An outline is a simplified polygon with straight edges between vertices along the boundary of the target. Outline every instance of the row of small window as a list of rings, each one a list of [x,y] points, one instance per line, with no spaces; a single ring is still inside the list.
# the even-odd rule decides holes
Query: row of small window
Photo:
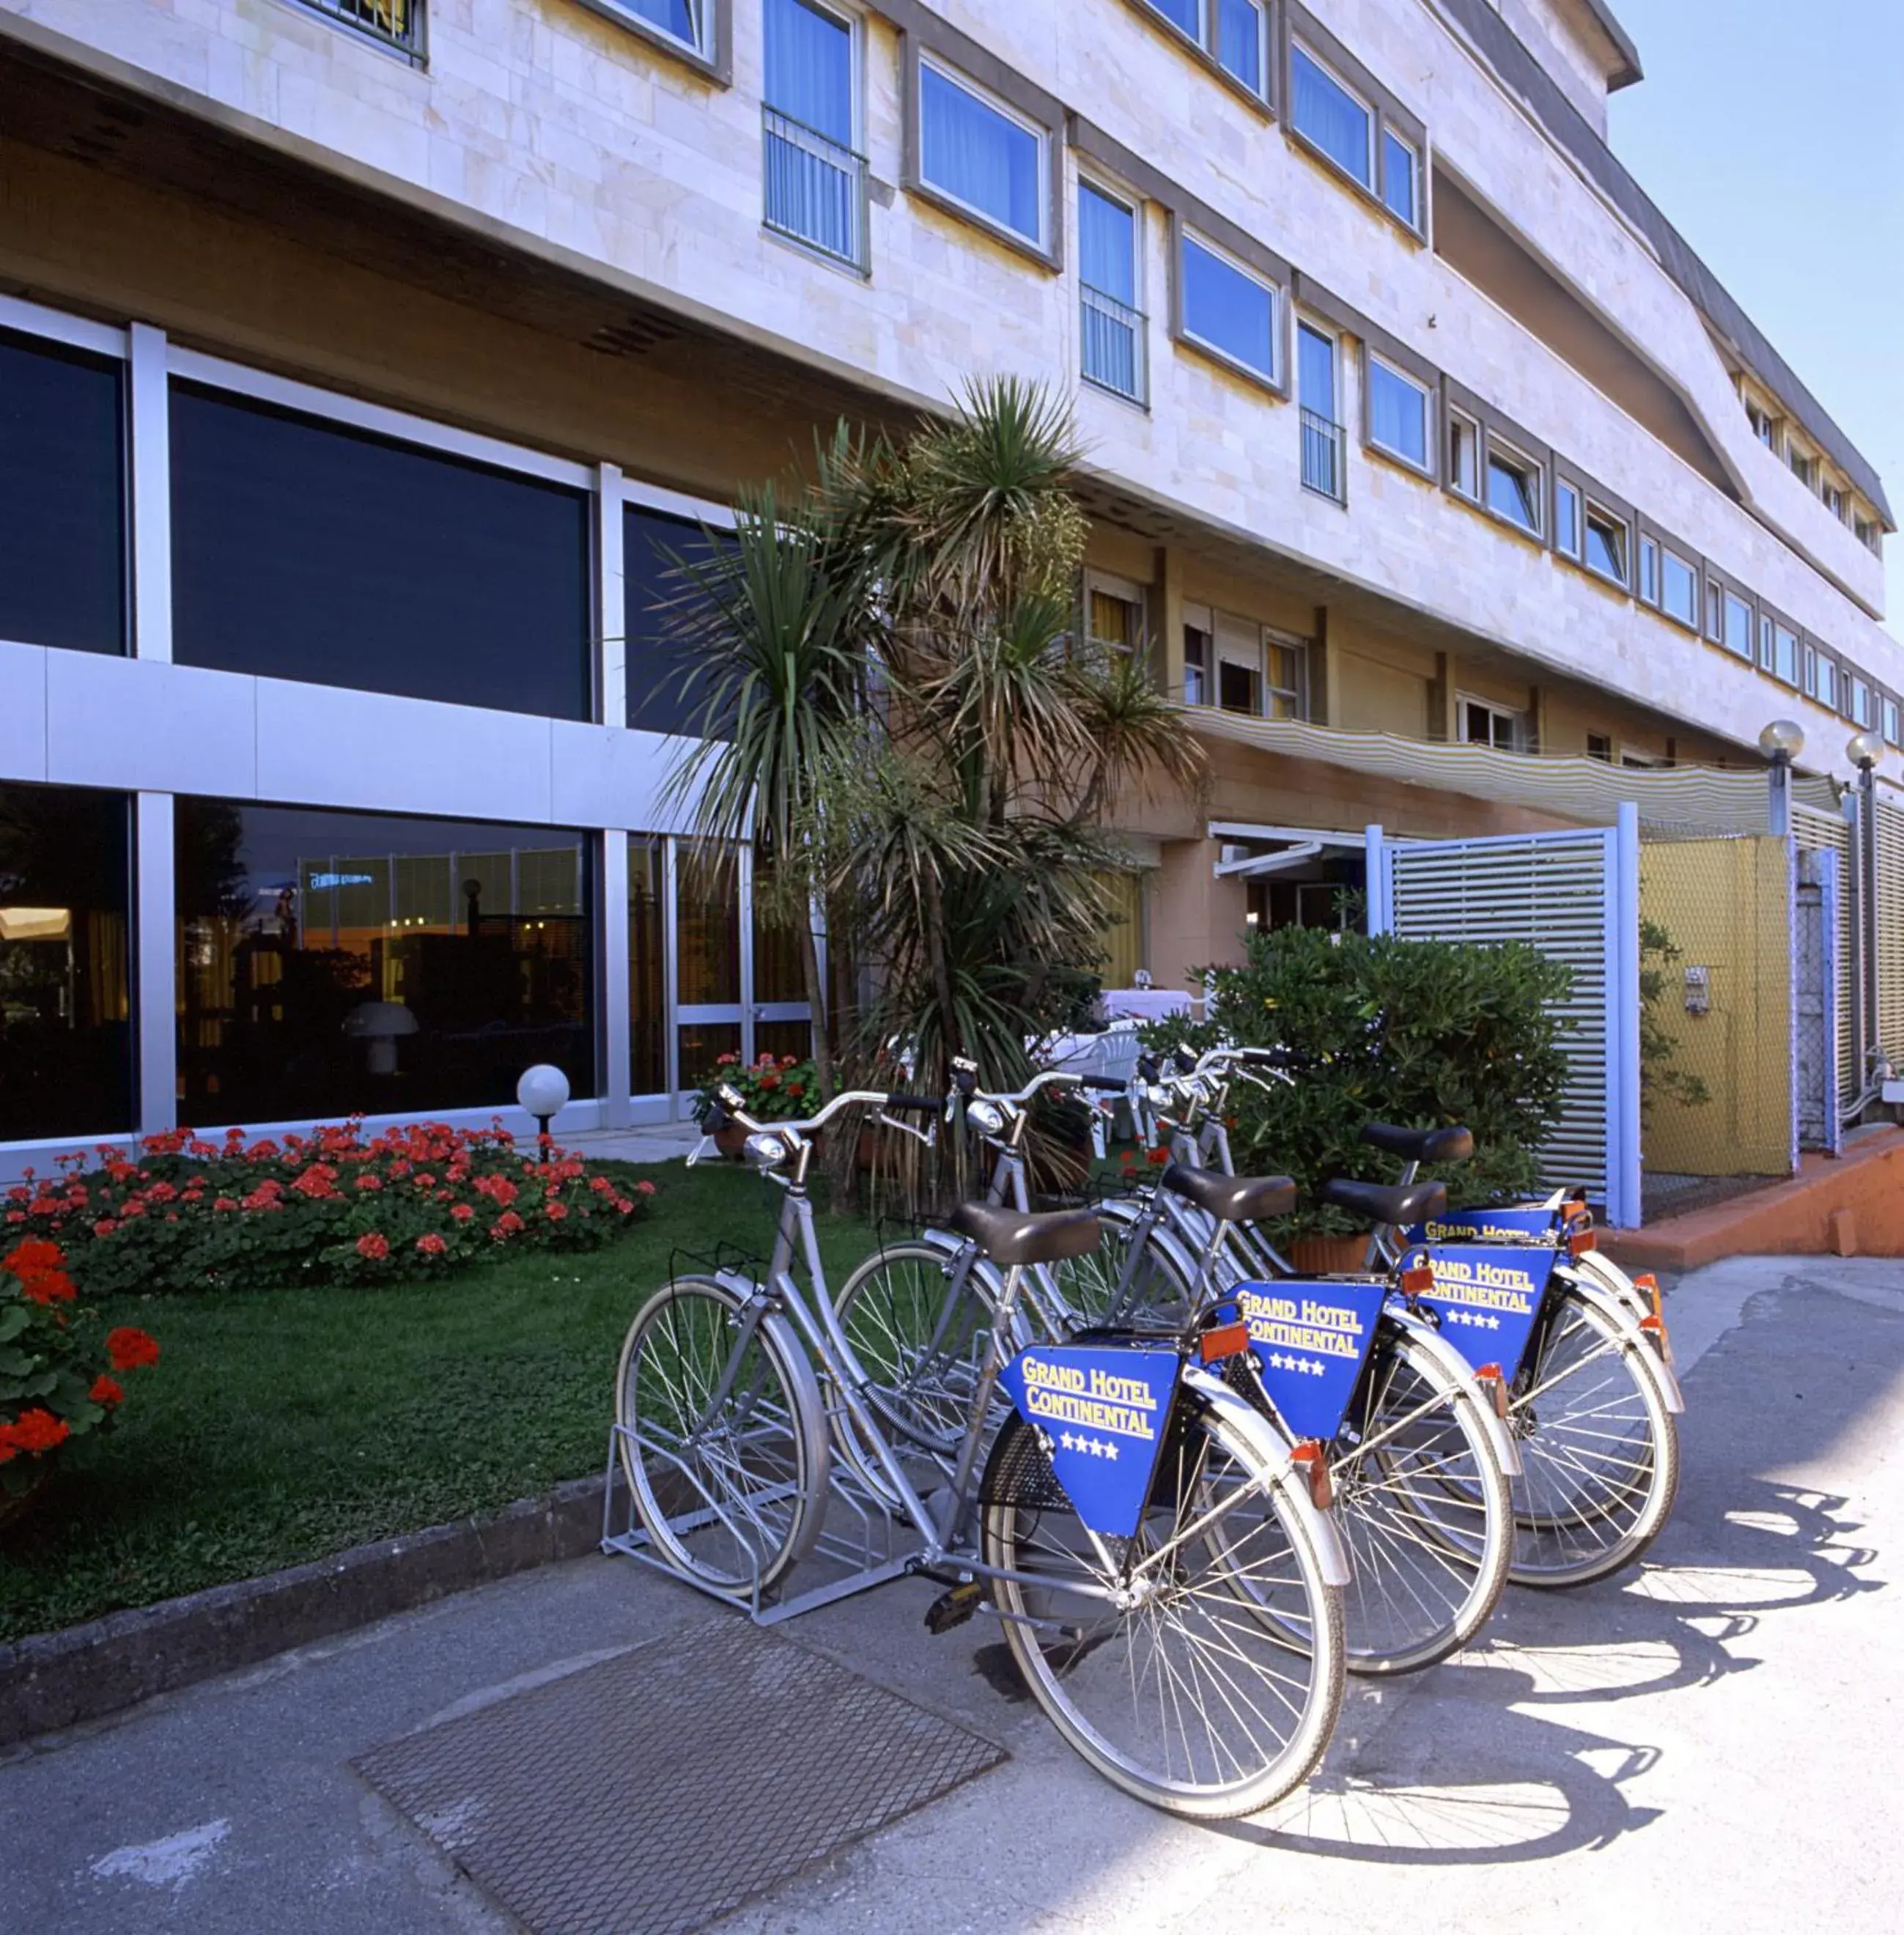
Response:
[[[1875,554],[1881,555],[1883,527],[1874,516],[1866,516],[1855,497],[1821,457],[1809,450],[1790,430],[1784,419],[1772,413],[1741,381],[1741,391],[1747,416],[1756,439],[1776,456],[1782,454],[1788,468],[1805,487],[1818,496],[1831,515],[1853,530],[1858,541]]]

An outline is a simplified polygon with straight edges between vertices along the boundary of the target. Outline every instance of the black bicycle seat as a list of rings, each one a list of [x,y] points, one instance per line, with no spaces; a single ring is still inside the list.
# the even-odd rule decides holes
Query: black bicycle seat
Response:
[[[1371,1224],[1408,1225],[1440,1216],[1446,1210],[1447,1186],[1440,1182],[1423,1182],[1406,1185],[1388,1185],[1334,1177],[1324,1182],[1317,1193],[1319,1201],[1345,1210]]]
[[[1431,1164],[1465,1161],[1472,1156],[1474,1146],[1471,1131],[1460,1124],[1431,1129],[1411,1128],[1380,1122],[1370,1122],[1361,1130],[1362,1141],[1408,1161]]]
[[[1297,1199],[1296,1185],[1289,1177],[1236,1178],[1217,1172],[1192,1169],[1173,1162],[1163,1173],[1160,1185],[1221,1221],[1248,1221],[1288,1215],[1294,1210]]]
[[[1096,1212],[1085,1208],[1034,1214],[973,1201],[961,1204],[950,1218],[952,1228],[973,1241],[994,1261],[1006,1267],[1062,1261],[1089,1254],[1098,1248],[1102,1233]]]

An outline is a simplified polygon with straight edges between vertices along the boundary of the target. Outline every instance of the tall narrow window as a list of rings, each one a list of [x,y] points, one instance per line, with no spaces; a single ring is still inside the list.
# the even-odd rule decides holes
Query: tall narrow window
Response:
[[[1219,613],[1215,621],[1215,639],[1218,660],[1218,703],[1224,711],[1259,717],[1263,715],[1263,638],[1259,625]]]
[[[1872,689],[1863,678],[1852,676],[1849,681],[1849,711],[1854,723],[1862,727],[1869,727],[1872,723]]]
[[[1586,518],[1586,561],[1590,569],[1623,587],[1628,582],[1628,530],[1624,521],[1589,503]]]
[[[1900,708],[1899,700],[1887,696],[1882,701],[1883,735],[1886,740],[1894,746],[1903,742],[1900,738]]]
[[[1749,662],[1752,657],[1752,614],[1749,605],[1736,594],[1727,591],[1723,596],[1723,642],[1727,650]]]
[[[1421,227],[1418,208],[1418,158],[1414,147],[1390,129],[1383,128],[1381,198],[1392,213],[1412,229]]]
[[[1473,421],[1457,413],[1451,413],[1450,423],[1448,482],[1456,492],[1471,500],[1479,497],[1478,463],[1479,432]]]
[[[1184,335],[1270,382],[1278,380],[1277,290],[1187,231],[1182,238],[1181,270],[1181,325]]]
[[[1082,373],[1087,379],[1130,400],[1142,401],[1144,395],[1143,318],[1136,306],[1136,216],[1134,209],[1087,182],[1079,182],[1078,207]]]
[[[855,149],[855,67],[853,33],[849,21],[806,0],[765,0],[764,103],[765,219],[768,226],[856,266],[863,263],[864,165]]]
[[[1266,10],[1260,0],[1217,0],[1217,57],[1222,68],[1258,96],[1264,93]]]
[[[975,86],[926,62],[920,65],[920,171],[923,182],[978,215],[1042,247],[1045,241],[1045,161],[1046,134],[982,95]]]
[[[1307,717],[1307,647],[1304,642],[1266,633],[1264,647],[1268,717],[1276,719],[1299,720]]]
[[[1773,635],[1773,658],[1772,668],[1776,676],[1785,684],[1796,687],[1799,676],[1799,642],[1796,632],[1789,627],[1775,623]]]
[[[1212,623],[1207,612],[1200,611],[1195,620],[1187,614],[1183,629],[1184,671],[1183,702],[1187,705],[1202,705],[1209,703],[1209,675],[1213,654]]]
[[[711,24],[711,10],[720,0],[610,0],[610,4],[705,56],[708,53]],[[367,0],[367,5],[376,5],[376,0]]]
[[[1658,567],[1658,546],[1652,537],[1642,536],[1640,543],[1640,578],[1639,596],[1644,602],[1656,605],[1659,601]]]
[[[1556,480],[1555,488],[1555,548],[1571,557],[1577,559],[1581,554],[1580,493],[1572,485],[1563,480]]]
[[[1373,189],[1373,116],[1371,110],[1298,43],[1291,47],[1292,125],[1365,188]]]
[[[1661,573],[1661,605],[1666,614],[1696,631],[1699,626],[1699,579],[1695,568],[1669,548],[1663,551]]]
[[[1487,503],[1497,515],[1531,534],[1538,534],[1541,528],[1540,466],[1507,446],[1496,445],[1490,440],[1487,463]]]
[[[1424,386],[1371,354],[1367,362],[1369,441],[1375,446],[1420,468],[1428,468],[1429,443],[1428,392]]]
[[[1306,488],[1339,501],[1344,499],[1345,483],[1342,432],[1337,418],[1337,342],[1334,337],[1305,321],[1298,328],[1298,375],[1302,436],[1302,481]]]

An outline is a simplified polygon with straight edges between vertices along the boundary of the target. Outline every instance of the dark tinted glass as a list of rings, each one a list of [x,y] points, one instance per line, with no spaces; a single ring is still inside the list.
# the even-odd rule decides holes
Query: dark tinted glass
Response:
[[[125,651],[126,568],[122,379],[119,365],[0,333],[0,639],[112,654]]]
[[[125,795],[64,787],[0,784],[0,1142],[125,1131],[133,1125],[128,930],[129,805]]]
[[[171,403],[175,657],[192,665],[540,715],[583,719],[590,715],[589,502],[583,494],[177,385]]]
[[[595,1094],[591,997],[593,950],[589,841],[563,829],[437,821],[180,798],[177,810],[182,1120],[201,1126],[511,1104],[523,1070],[540,1061],[563,1067],[578,1098]]]
[[[702,730],[706,685],[693,674],[693,658],[675,634],[694,620],[697,590],[687,569],[734,542],[688,520],[644,509],[629,508],[625,514],[623,558],[628,724],[653,732],[694,734]],[[718,729],[713,737],[730,736]]]

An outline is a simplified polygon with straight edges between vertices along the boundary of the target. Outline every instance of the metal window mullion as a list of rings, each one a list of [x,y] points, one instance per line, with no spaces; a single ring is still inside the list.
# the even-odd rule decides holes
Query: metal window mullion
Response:
[[[627,644],[626,624],[624,541],[625,518],[622,472],[617,465],[605,462],[596,467],[594,502],[593,590],[596,641],[594,680],[599,723],[611,726],[623,726],[627,721]]]
[[[738,900],[739,922],[741,1051],[744,1061],[752,1062],[756,1052],[755,1043],[756,1007],[753,887],[754,847],[750,841],[740,846],[734,888]]]
[[[177,1126],[178,1060],[174,798],[170,793],[140,792],[134,795],[132,923],[137,1085],[135,1119],[140,1134],[149,1137]]]
[[[672,834],[664,837],[662,844],[662,970],[664,1003],[664,1067],[670,1118],[679,1118],[680,1076],[679,1073],[678,928],[677,895],[679,871],[677,838]]]
[[[168,663],[173,658],[170,463],[170,460],[168,350],[164,332],[136,321],[128,330],[128,382],[129,507],[131,530],[131,652],[140,659]]]
[[[599,871],[600,1001],[598,1034],[605,1065],[598,1073],[596,1091],[603,1100],[607,1127],[627,1127],[632,1121],[630,949],[629,946],[629,836],[625,829],[607,829],[600,835]]]

